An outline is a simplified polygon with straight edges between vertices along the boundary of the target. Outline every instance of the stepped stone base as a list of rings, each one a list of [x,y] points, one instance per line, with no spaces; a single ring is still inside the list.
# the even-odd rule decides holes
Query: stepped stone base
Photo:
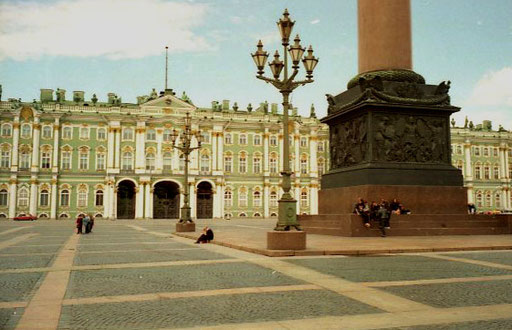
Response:
[[[267,249],[272,250],[306,250],[306,232],[302,231],[272,231],[267,233]]]
[[[195,232],[195,223],[191,222],[193,223],[188,222],[186,223],[178,223],[180,222],[176,223],[176,232]]]
[[[390,221],[391,229],[386,230],[387,236],[423,236],[446,235],[477,235],[512,234],[512,215],[480,215],[458,214],[412,214],[410,215],[392,215]],[[322,214],[318,215],[302,215],[298,216],[299,223],[305,232],[309,234],[316,234],[342,236],[357,237],[372,237],[380,236],[380,231],[377,222],[372,222],[371,228],[364,227],[360,216],[352,214]]]

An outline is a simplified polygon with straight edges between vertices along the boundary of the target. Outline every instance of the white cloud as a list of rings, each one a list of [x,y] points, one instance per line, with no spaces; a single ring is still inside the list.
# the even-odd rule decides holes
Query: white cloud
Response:
[[[468,101],[468,105],[485,106],[503,106],[512,107],[512,67],[505,67],[498,71],[488,73],[483,76],[476,84]]]
[[[261,40],[265,48],[271,47],[272,45],[274,48],[276,44],[281,41],[281,37],[279,31],[278,32],[276,28],[276,31],[269,32],[263,34],[253,35],[254,40]]]
[[[169,2],[165,0],[77,0],[46,3],[25,2],[13,3],[0,3],[0,60],[11,58],[18,60],[37,58],[43,55],[88,57],[93,56],[104,56],[111,59],[136,58],[161,54],[165,45],[169,45],[170,52],[181,51],[202,51],[214,49],[204,37],[196,34],[192,28],[199,26],[206,17],[208,7],[203,4]]]
[[[318,24],[320,21],[320,19],[315,19],[311,21],[310,24]]]

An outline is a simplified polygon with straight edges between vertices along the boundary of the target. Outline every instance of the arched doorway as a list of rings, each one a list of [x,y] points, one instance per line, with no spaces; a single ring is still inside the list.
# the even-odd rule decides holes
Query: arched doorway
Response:
[[[179,208],[180,202],[179,187],[176,183],[168,181],[158,182],[154,187],[153,219],[179,219]]]
[[[117,189],[117,219],[135,219],[135,185],[132,181],[128,180],[124,180],[119,183]]]
[[[212,185],[208,182],[203,181],[198,184],[197,189],[197,218],[213,218],[213,196]]]

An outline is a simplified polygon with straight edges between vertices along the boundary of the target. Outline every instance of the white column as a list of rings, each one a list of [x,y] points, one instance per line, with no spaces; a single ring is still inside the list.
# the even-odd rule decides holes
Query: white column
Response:
[[[510,164],[509,166],[508,148],[505,148],[504,152],[505,156],[504,158],[505,162],[504,166],[505,168],[505,175],[504,177],[508,179],[512,179],[510,176],[509,169]]]
[[[139,184],[135,189],[136,193],[135,218],[138,219],[142,219],[144,214],[143,203],[144,205],[144,183],[139,182]]]
[[[33,130],[33,142],[32,149],[33,147],[32,156],[32,162],[31,171],[34,172],[38,172],[39,170],[39,159],[40,137],[40,130],[39,117],[35,117],[34,119]]]
[[[301,187],[299,182],[298,179],[295,183],[294,192],[294,198],[297,202],[296,203],[296,214],[301,214]]]
[[[103,214],[104,218],[108,219],[111,218],[111,207],[110,203],[111,199],[111,186],[108,178],[106,178],[105,181],[104,200],[104,212]]]
[[[507,155],[506,154],[506,147],[505,145],[501,145],[499,149],[500,171],[499,169],[500,173],[499,175],[500,179],[505,179],[507,174],[508,170],[506,167],[506,163],[505,159]]]
[[[282,130],[280,130],[280,132],[278,136],[279,152],[279,158],[278,171],[279,173],[283,171],[284,169],[284,164],[283,160],[284,154],[284,140],[282,132]]]
[[[19,158],[18,154],[19,150],[19,141],[20,131],[19,116],[14,117],[13,130],[13,137],[12,158],[12,171],[16,172],[18,169],[18,164]]]
[[[148,218],[154,218],[153,210],[154,196],[154,188],[150,188],[149,191],[149,200],[145,201],[149,204],[148,210],[149,208]],[[150,187],[150,184],[148,184],[148,187]]]
[[[464,145],[465,161],[465,168],[464,179],[467,181],[472,181],[473,179],[472,167],[471,156],[471,144],[469,140],[467,140]]]
[[[9,204],[8,217],[13,219],[16,215],[16,207],[17,187],[17,182],[16,178],[11,178],[10,181],[10,189]]]
[[[54,131],[53,129],[54,137],[53,151],[52,172],[54,173],[58,173],[59,165],[59,143],[60,127],[59,118],[55,118],[54,125],[53,124]]]
[[[309,155],[309,162],[310,176],[314,178],[318,178],[318,160],[317,156],[318,148],[318,143],[317,141],[318,139],[316,130],[312,130],[310,134],[309,144],[310,148]]]
[[[222,183],[218,183],[216,187],[217,188],[216,195],[216,200],[214,200],[214,205],[217,204],[218,204],[218,213],[217,217],[222,218],[224,217],[224,189],[225,185],[224,182],[220,182]]]
[[[220,208],[221,206],[219,202],[218,191],[220,190],[220,186],[216,185],[216,186],[213,190],[212,196],[213,200],[213,218],[219,218],[220,216]]]
[[[112,169],[114,166],[115,150],[114,145],[115,147],[115,131],[116,130],[109,126],[108,131],[108,140],[107,161],[107,169]]]
[[[197,217],[197,206],[196,208],[197,203],[196,199],[197,193],[197,189],[195,186],[194,182],[189,182],[190,192],[189,200],[189,204],[191,208],[191,217],[194,219],[198,218]]]
[[[144,126],[143,128],[144,123],[137,122],[137,126],[135,132],[135,146],[136,144],[135,151],[135,169],[136,173],[141,173],[144,169],[145,171],[145,167],[143,163],[145,159],[144,140],[143,141],[144,135]]]
[[[115,136],[115,153],[114,168],[120,169],[120,163],[121,143],[121,130],[120,128],[116,128],[114,132]]]
[[[294,163],[295,161],[294,170],[296,178],[301,176],[300,165],[300,158],[301,160],[300,153],[300,137],[298,129],[295,129],[295,133],[293,137],[294,146],[295,148],[294,152],[295,156]],[[301,213],[296,213],[299,214]]]
[[[151,186],[149,182],[143,186],[146,188],[144,189],[145,193],[145,210],[144,215],[146,219],[151,218],[150,205],[150,199],[151,191],[150,193],[151,187]]]
[[[57,217],[57,196],[58,192],[57,181],[57,177],[55,174],[51,182],[52,183],[51,190],[51,213],[50,218],[52,219],[56,219]]]
[[[217,157],[218,159],[217,142],[217,132],[212,132],[212,151],[211,149],[212,157],[212,172],[215,176],[216,174],[215,172],[218,170]]]
[[[316,182],[312,182],[310,186],[310,213],[313,214],[318,214],[318,185]]]
[[[155,164],[155,168],[158,170],[162,170],[163,168],[163,157],[162,152],[163,134],[163,130],[161,129],[157,129],[157,148]]]
[[[29,213],[33,215],[37,215],[37,198],[38,192],[37,179],[33,177],[32,176],[31,181],[30,197],[29,202],[30,200],[29,207]]]
[[[265,131],[263,137],[264,152],[263,163],[263,172],[264,176],[269,176],[269,137],[268,128],[265,128]]]
[[[218,170],[222,172],[223,174],[224,170],[224,144],[224,139],[223,134],[222,132],[218,132],[217,137],[217,149],[218,153],[217,154]]]
[[[507,208],[508,210],[512,209],[511,192],[510,188],[509,190],[506,191],[506,202]]]
[[[112,198],[111,202],[112,218],[116,218],[117,220],[117,195],[118,189],[114,184],[112,188]]]
[[[264,215],[265,218],[267,218],[270,216],[269,207],[269,200],[270,188],[268,183],[266,181],[264,184],[263,197]]]

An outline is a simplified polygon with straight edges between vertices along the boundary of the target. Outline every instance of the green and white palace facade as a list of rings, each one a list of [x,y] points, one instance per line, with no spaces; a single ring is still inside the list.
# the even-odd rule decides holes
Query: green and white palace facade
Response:
[[[95,95],[87,102],[82,91],[73,92],[72,100],[66,100],[65,90],[42,89],[40,101],[24,102],[16,99],[0,100],[0,218],[12,218],[22,214],[32,214],[40,218],[72,219],[82,212],[109,219],[178,219],[186,185],[190,186],[190,204],[193,218],[250,217],[271,217],[277,215],[283,160],[282,114],[277,105],[264,103],[255,108],[239,109],[236,103],[231,106],[229,101],[215,102],[208,108],[196,107],[185,94],[178,98],[171,90],[139,97],[137,104],[123,103],[114,93],[108,93],[108,102],[99,102]],[[291,145],[292,189],[300,213],[313,214],[318,212],[318,193],[320,178],[328,166],[328,127],[319,122],[312,107],[310,117],[300,117],[294,108],[290,118]],[[189,179],[184,183],[184,157],[172,144],[171,134],[174,129],[181,132],[187,112],[191,117],[192,129],[201,132],[203,143],[190,154]],[[191,146],[197,146],[198,141],[194,138]]]

